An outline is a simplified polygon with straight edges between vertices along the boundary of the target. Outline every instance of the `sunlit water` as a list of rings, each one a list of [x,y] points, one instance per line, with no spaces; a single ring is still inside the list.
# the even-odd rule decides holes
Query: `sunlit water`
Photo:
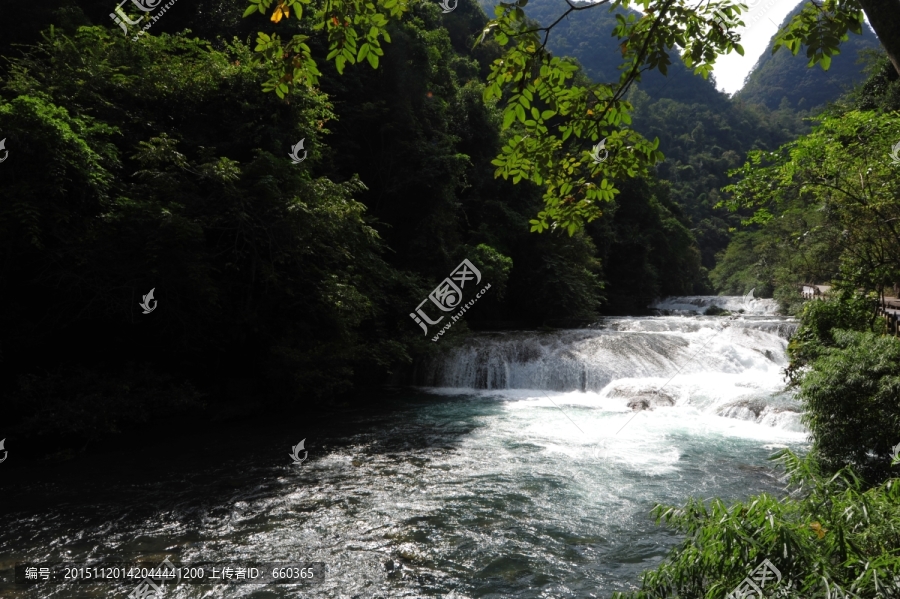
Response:
[[[108,475],[100,489],[95,481],[45,480],[10,492],[20,499],[31,494],[60,498],[52,504],[0,514],[0,568],[10,568],[13,561],[129,559],[238,562],[319,561],[328,565],[327,581],[316,587],[197,586],[169,588],[166,597],[478,597],[557,598],[609,597],[613,591],[636,588],[641,570],[655,567],[680,537],[653,523],[649,513],[655,503],[682,503],[687,497],[738,499],[763,491],[779,493],[781,486],[766,459],[777,447],[805,448],[796,402],[782,390],[786,340],[792,325],[784,319],[758,316],[745,318],[678,317],[610,319],[596,328],[552,333],[479,334],[434,362],[419,365],[415,376],[427,389],[402,393],[376,411],[346,414],[340,430],[318,433],[297,422],[295,439],[285,423],[235,439],[227,438],[201,456],[160,455],[159,464],[136,464],[130,474]],[[127,592],[107,586],[58,586],[39,592],[8,591],[10,597],[124,597]],[[290,465],[289,448],[305,435],[311,457],[301,466]]]

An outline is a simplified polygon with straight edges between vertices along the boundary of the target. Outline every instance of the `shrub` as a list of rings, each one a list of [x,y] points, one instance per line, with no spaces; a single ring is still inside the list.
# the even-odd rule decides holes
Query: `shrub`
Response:
[[[833,330],[829,332],[836,347],[825,348],[800,380],[800,396],[806,406],[804,422],[810,429],[815,440],[814,453],[826,469],[832,472],[850,464],[867,479],[882,480],[890,469],[890,450],[900,439],[900,340],[867,332]]]
[[[735,589],[766,558],[779,570],[783,578],[775,587],[765,586],[765,597],[803,598],[826,597],[893,598],[899,594],[900,555],[895,551],[900,544],[900,480],[894,479],[864,491],[863,484],[849,467],[832,477],[824,477],[811,457],[800,458],[786,449],[772,457],[786,469],[793,496],[781,500],[765,493],[728,506],[717,498],[708,503],[693,499],[681,507],[659,505],[654,510],[657,522],[665,522],[688,536],[683,545],[675,548],[660,568],[644,573],[640,590],[614,594],[613,599],[640,599],[677,598],[683,599],[720,598]]]

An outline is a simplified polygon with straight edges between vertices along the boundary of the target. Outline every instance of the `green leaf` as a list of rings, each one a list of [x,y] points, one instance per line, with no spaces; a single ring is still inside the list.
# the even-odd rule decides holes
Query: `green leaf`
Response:
[[[504,112],[502,127],[503,130],[508,129],[516,118],[516,114],[514,110],[507,109]]]
[[[520,122],[524,123],[526,119],[526,116],[524,108],[520,103],[515,106],[515,114]]]

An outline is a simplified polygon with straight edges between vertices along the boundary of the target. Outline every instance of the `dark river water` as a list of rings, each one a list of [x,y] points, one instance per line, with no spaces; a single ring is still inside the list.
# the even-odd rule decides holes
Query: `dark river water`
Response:
[[[786,339],[772,320],[737,321],[665,318],[620,319],[601,329],[540,337],[535,334],[483,336],[419,372],[433,387],[373,394],[371,408],[334,410],[325,416],[248,411],[245,421],[211,425],[174,440],[152,429],[112,450],[101,450],[27,470],[0,470],[0,569],[5,573],[1,597],[127,597],[138,583],[13,585],[10,581],[15,562],[171,561],[178,564],[324,563],[324,580],[296,585],[211,584],[166,586],[164,597],[319,597],[586,598],[637,588],[641,571],[655,567],[681,538],[653,522],[649,512],[657,502],[679,504],[689,497],[736,499],[760,492],[781,493],[781,485],[766,458],[779,446],[805,450],[805,434],[797,423],[796,405],[780,389]],[[674,405],[633,413],[627,402],[663,386]],[[303,438],[308,460],[295,466],[289,454]],[[696,349],[707,352],[684,367]]]

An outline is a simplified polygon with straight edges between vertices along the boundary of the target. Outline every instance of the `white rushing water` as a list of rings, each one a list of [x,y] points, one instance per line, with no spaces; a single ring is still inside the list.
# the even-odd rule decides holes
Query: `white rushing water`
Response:
[[[729,312],[750,315],[756,315],[775,316],[778,311],[778,303],[772,299],[755,298],[752,290],[744,296],[685,296],[669,297],[656,301],[648,307],[658,310],[663,315],[690,315],[705,314],[712,306]]]
[[[785,347],[795,323],[782,317],[732,316],[613,318],[585,330],[477,334],[417,369],[415,381],[425,389],[399,391],[391,399],[374,395],[369,405],[346,410],[338,427],[324,428],[277,419],[263,430],[231,431],[224,439],[237,439],[239,451],[222,453],[220,443],[206,455],[180,455],[151,479],[135,474],[130,479],[108,467],[96,468],[90,478],[48,473],[46,479],[8,492],[22,495],[17,505],[32,505],[36,494],[51,498],[42,509],[18,508],[0,515],[0,552],[9,562],[33,560],[171,559],[184,564],[303,561],[327,564],[327,578],[315,587],[215,585],[173,587],[165,596],[177,599],[232,597],[367,599],[442,597],[457,599],[584,599],[636,588],[642,571],[655,568],[681,537],[654,523],[649,513],[657,503],[682,505],[688,497],[742,499],[761,492],[782,493],[778,475],[767,459],[777,447],[805,451],[806,434],[799,422],[800,406],[784,388]],[[28,595],[47,599],[80,597],[78,586],[58,584]],[[310,458],[300,467],[290,464],[288,448],[305,437]],[[99,599],[121,598],[131,590],[104,585],[83,588]]]
[[[419,367],[416,373],[417,382],[439,393],[462,393],[472,390],[494,391],[501,396],[536,396],[550,402],[549,392],[555,392],[564,403],[613,412],[664,409],[667,414],[691,413],[739,419],[799,433],[805,431],[799,421],[799,405],[784,389],[783,370],[787,364],[786,343],[796,324],[783,318],[743,317],[659,317],[637,318],[611,318],[595,328],[572,331],[482,334],[469,339],[466,343]]]

